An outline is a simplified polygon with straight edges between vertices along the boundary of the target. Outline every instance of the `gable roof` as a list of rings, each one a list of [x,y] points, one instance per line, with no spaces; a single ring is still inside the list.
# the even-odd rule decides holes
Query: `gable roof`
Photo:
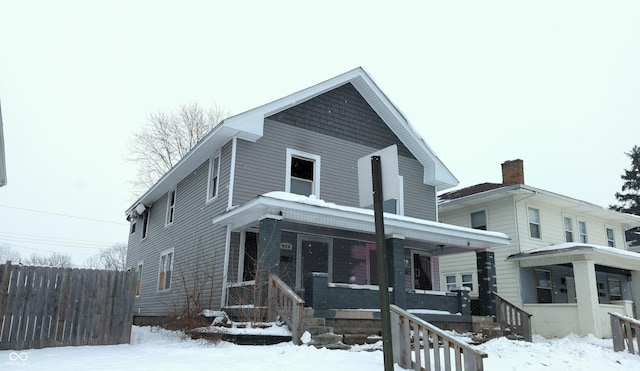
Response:
[[[387,97],[363,69],[359,67],[335,77],[264,105],[225,119],[208,134],[169,171],[134,203],[126,212],[128,216],[136,206],[141,203],[148,206],[168,191],[210,157],[213,152],[235,137],[254,142],[262,137],[265,118],[318,96],[350,82],[373,109],[383,120],[422,165],[424,169],[423,182],[442,190],[456,186],[459,182],[411,125],[402,113]]]
[[[632,228],[640,226],[640,216],[618,212],[589,202],[562,195],[523,184],[483,183],[476,185],[445,193],[438,196],[438,205],[439,209],[453,209],[466,207],[470,207],[491,202],[509,195],[526,197],[537,196],[544,200],[545,203],[551,203],[562,208],[570,208],[574,213],[592,216],[623,224],[626,229]]]

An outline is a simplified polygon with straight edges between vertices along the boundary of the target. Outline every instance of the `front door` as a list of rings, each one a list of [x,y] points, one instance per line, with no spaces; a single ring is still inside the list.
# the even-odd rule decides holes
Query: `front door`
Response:
[[[303,281],[305,275],[312,272],[329,273],[329,257],[331,242],[329,239],[311,236],[298,236],[298,258],[299,264],[297,264],[298,268],[298,272],[296,282],[297,289],[302,289]]]
[[[567,302],[570,303],[576,303],[576,294],[575,281],[573,276],[565,276],[567,293]]]

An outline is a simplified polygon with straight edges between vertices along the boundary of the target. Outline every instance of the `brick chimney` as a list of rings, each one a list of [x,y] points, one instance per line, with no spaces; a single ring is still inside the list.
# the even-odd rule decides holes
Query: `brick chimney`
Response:
[[[520,158],[515,160],[506,161],[501,164],[502,168],[502,183],[512,185],[515,184],[524,184],[524,177],[523,162]]]

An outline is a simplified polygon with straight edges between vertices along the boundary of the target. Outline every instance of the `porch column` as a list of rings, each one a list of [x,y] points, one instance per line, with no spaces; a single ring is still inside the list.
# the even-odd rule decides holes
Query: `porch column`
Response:
[[[634,313],[636,314],[634,318],[640,318],[640,271],[631,271],[631,280],[632,278],[631,287],[633,304],[635,309]]]
[[[496,302],[492,292],[497,291],[496,273],[494,252],[490,251],[477,251],[476,256],[478,284],[479,315],[496,317]]]
[[[602,338],[602,329],[599,316],[599,300],[595,270],[595,263],[592,261],[573,261],[573,266],[575,279],[576,299],[578,310],[578,319],[580,331],[580,336],[584,336],[591,333],[598,338]]]
[[[280,252],[281,234],[281,225],[282,217],[277,215],[265,215],[259,221],[259,227],[257,253],[257,264],[256,285],[265,284],[268,282],[268,273],[279,273]]]
[[[388,267],[389,279],[389,287],[393,287],[393,291],[390,295],[390,303],[394,304],[406,310],[406,294],[405,283],[404,240],[403,236],[394,235],[387,238],[386,241]]]

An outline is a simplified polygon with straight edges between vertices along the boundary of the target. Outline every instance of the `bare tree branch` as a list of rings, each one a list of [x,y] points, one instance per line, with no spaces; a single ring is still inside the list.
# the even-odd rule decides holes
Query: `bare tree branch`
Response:
[[[230,115],[227,111],[215,105],[205,112],[196,102],[188,105],[181,105],[177,110],[167,113],[160,111],[149,115],[147,119],[149,124],[139,132],[134,134],[130,141],[130,151],[127,160],[136,164],[138,171],[138,175],[132,183],[134,193],[140,193],[149,188],[184,157],[189,151],[221,121]]]

